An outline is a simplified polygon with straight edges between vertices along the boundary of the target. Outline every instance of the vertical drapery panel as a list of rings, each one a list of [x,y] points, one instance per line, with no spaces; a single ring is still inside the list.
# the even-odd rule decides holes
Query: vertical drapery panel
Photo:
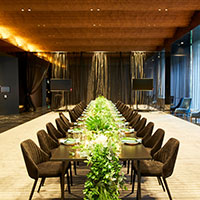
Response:
[[[62,79],[67,79],[69,78],[68,65],[67,54],[65,53],[61,53],[57,52],[59,53],[53,53],[51,54],[52,62],[52,69],[51,74],[52,72],[51,78]],[[64,107],[66,103],[67,99],[67,95],[69,95],[65,93],[67,92],[61,91],[57,92],[52,92],[51,100],[51,104],[52,108],[56,108],[56,109],[60,107]]]
[[[175,97],[174,98],[174,103],[177,104],[182,97],[190,97],[190,81],[191,83],[190,74],[191,73],[190,66],[190,46],[186,44],[181,46],[180,45],[179,43],[175,43],[172,47],[171,66],[171,96]]]
[[[192,78],[191,91],[192,103],[191,108],[195,110],[200,110],[200,26],[198,26],[191,32],[192,36],[192,46],[191,50],[192,52],[191,56],[192,62]]]
[[[107,89],[108,83],[107,85],[108,79],[108,74],[107,67],[108,69],[107,62],[107,56],[105,53],[101,52],[95,52],[92,58],[92,65],[90,71],[89,69],[88,87],[89,89],[90,87],[90,93],[88,90],[87,98],[87,102],[91,101],[91,100],[96,98],[97,96],[102,95],[106,97],[108,96],[107,93]]]
[[[144,69],[144,64],[146,56],[146,53],[144,52],[132,52],[131,55],[131,78],[134,79],[138,79],[145,78]],[[145,93],[142,91],[133,91],[132,89],[132,99],[134,99],[133,103],[135,104],[137,103],[142,104],[144,103],[145,95],[144,97]],[[132,83],[132,79],[131,81],[131,85],[133,85]]]
[[[36,108],[32,101],[32,96],[36,93],[42,82],[44,78],[47,73],[49,65],[50,64],[46,61],[37,57],[30,53],[31,54],[27,54],[27,71],[26,75],[27,81],[26,79],[27,87],[27,95],[26,110],[35,110]]]
[[[118,100],[121,100],[126,103],[130,103],[131,97],[131,87],[130,58],[130,53],[107,53],[99,52],[97,53],[68,53],[67,57],[68,61],[69,73],[69,78],[72,79],[72,91],[70,94],[70,104],[75,104],[81,101],[84,101],[88,103],[99,95],[103,95],[109,99],[115,102]]]
[[[120,100],[126,103],[130,104],[131,102],[131,82],[130,63],[130,54],[128,53],[109,53],[111,54],[107,54],[108,70],[108,91],[107,98],[111,99],[114,103],[115,102],[118,100]]]
[[[67,59],[68,57],[69,69],[69,77],[72,81],[72,92],[70,92],[70,104],[76,104],[81,101],[88,103],[88,95],[92,95],[93,98],[94,89],[93,91],[93,85],[88,86],[88,84],[90,77],[90,72],[92,64],[92,58],[93,54],[88,53],[69,53]]]

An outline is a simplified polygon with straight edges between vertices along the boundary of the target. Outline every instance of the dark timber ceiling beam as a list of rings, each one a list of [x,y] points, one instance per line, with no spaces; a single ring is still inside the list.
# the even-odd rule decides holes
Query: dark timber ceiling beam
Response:
[[[164,43],[165,44],[157,49],[159,51],[165,48],[165,51],[170,51],[171,49],[171,47],[172,43],[179,39],[187,33],[193,29],[197,26],[200,25],[200,11],[195,11],[192,17],[191,18],[189,25],[186,27],[181,28],[177,28],[173,37],[174,38],[165,39]]]

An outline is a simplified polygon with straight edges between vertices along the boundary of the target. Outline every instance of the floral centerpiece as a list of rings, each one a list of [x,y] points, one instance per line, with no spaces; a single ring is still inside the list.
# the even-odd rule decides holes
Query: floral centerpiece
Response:
[[[103,97],[99,97],[90,103],[87,109],[87,114],[88,115],[84,114],[85,120],[85,130],[83,131],[84,139],[79,146],[81,150],[80,154],[87,157],[87,163],[90,167],[90,171],[87,175],[87,180],[85,183],[85,187],[84,192],[85,196],[85,200],[119,200],[119,189],[124,188],[124,174],[120,172],[122,167],[119,161],[119,155],[121,144],[120,136],[119,131],[119,126],[116,121],[116,110],[112,102]]]

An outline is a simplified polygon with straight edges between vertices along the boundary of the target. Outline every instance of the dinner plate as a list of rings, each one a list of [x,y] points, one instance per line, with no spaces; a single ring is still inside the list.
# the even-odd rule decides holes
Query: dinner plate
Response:
[[[136,138],[126,137],[125,137],[121,139],[122,143],[126,144],[127,145],[135,145],[140,143]]]
[[[69,138],[67,139],[60,139],[60,143],[68,146],[73,146],[77,143],[76,140],[77,139]]]
[[[137,141],[130,141],[132,140],[126,142],[123,144],[128,145],[136,145],[140,143]]]

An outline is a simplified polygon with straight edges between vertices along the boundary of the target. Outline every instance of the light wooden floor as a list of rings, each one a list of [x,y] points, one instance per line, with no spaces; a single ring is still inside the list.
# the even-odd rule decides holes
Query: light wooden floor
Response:
[[[181,144],[180,147],[177,161],[173,175],[167,180],[174,200],[195,200],[200,199],[200,127],[178,118],[161,112],[148,112],[150,113],[141,112],[142,116],[155,123],[154,131],[158,128],[162,128],[166,131],[164,143],[171,137],[179,139]],[[45,124],[48,122],[55,122],[55,118],[59,116],[57,112],[51,112],[5,132],[0,135],[0,200],[27,200],[33,183],[33,180],[29,178],[25,167],[19,143],[26,139],[31,138],[37,143],[36,132],[41,129],[45,129]],[[142,193],[143,199],[158,200],[164,200],[168,199],[167,195],[158,184],[156,178],[144,178],[142,185]],[[60,187],[58,179],[53,178],[47,180],[45,186],[41,189],[40,193],[35,192],[33,198],[34,200],[44,199],[55,200],[60,198]],[[88,170],[84,165],[80,165],[78,169],[78,176],[73,176],[74,184],[71,189],[73,194],[69,195],[66,191],[65,196],[67,200],[83,199],[82,191],[85,179],[85,175]],[[121,196],[122,200],[135,199],[135,193],[129,196],[131,185],[127,182],[128,191],[122,191]],[[127,175],[127,180],[129,180],[131,176]]]

